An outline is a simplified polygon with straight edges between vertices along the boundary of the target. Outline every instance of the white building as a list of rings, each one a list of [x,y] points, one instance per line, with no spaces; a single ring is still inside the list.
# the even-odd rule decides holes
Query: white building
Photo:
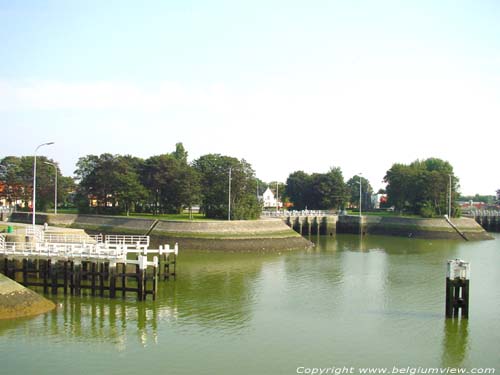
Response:
[[[272,192],[270,188],[267,188],[262,197],[263,199],[263,204],[264,208],[277,208],[275,207],[281,208],[282,206],[282,202],[278,201],[275,197],[273,192]]]

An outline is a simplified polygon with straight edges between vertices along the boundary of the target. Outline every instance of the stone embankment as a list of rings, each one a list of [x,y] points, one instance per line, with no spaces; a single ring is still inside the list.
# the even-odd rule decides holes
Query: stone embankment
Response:
[[[423,238],[462,239],[458,232],[447,222],[445,218],[435,218],[431,219],[419,218],[379,217],[375,216],[366,216],[366,232],[374,234],[387,234]],[[464,234],[468,240],[484,240],[492,238],[481,226],[472,219],[468,218],[453,218],[451,220],[457,229]]]
[[[42,314],[55,308],[55,304],[34,292],[26,288],[14,281],[1,274],[0,275],[0,319],[11,319]]]
[[[311,247],[312,243],[299,235],[290,228],[280,219],[267,219],[248,221],[170,221],[98,215],[52,214],[37,214],[37,222],[41,224],[46,222],[50,225],[84,229],[89,233],[150,235],[152,246],[177,242],[182,249],[205,250],[243,251],[267,251],[299,249]],[[24,222],[30,222],[31,216],[25,213],[16,213],[11,216],[11,221]]]

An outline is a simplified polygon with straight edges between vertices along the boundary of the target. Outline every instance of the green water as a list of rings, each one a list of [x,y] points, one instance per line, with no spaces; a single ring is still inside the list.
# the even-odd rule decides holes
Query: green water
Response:
[[[137,303],[132,295],[125,300],[113,300],[89,297],[74,298],[54,297],[58,306],[56,311],[35,318],[0,322],[0,374],[295,374],[304,367],[353,367],[356,374],[359,367],[420,367],[493,368],[500,373],[500,235],[494,241],[472,242],[423,240],[377,236],[364,237],[341,235],[335,238],[321,237],[313,250],[267,254],[207,253],[180,253],[177,280],[161,284],[157,302]],[[453,321],[444,319],[444,285],[446,260],[460,257],[471,262],[470,320]]]

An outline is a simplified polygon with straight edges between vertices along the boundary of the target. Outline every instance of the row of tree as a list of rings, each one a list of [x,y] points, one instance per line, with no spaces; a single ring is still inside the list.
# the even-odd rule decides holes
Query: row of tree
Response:
[[[231,219],[251,219],[259,217],[261,209],[255,193],[256,189],[255,173],[250,164],[243,160],[217,154],[204,155],[188,164],[188,155],[182,144],[178,143],[174,152],[151,157],[145,160],[130,156],[103,154],[99,156],[89,155],[79,159],[75,173],[79,182],[77,198],[77,204],[80,212],[94,211],[99,213],[138,212],[150,212],[155,214],[170,213],[180,213],[183,209],[198,205],[208,218],[228,218],[230,205],[231,207]]]
[[[155,214],[180,212],[184,209],[199,205],[202,212],[209,218],[227,218],[231,206],[231,219],[250,219],[258,217],[262,208],[257,196],[268,186],[280,191],[281,200],[292,204],[294,209],[339,209],[359,206],[361,184],[363,211],[370,208],[373,190],[368,180],[356,174],[345,183],[340,167],[332,167],[328,172],[308,174],[302,171],[296,171],[290,174],[285,184],[275,182],[267,184],[257,179],[254,171],[248,162],[231,157],[214,154],[204,155],[190,163],[182,143],[178,143],[174,152],[143,159],[127,155],[88,155],[79,159],[75,173],[77,185],[71,177],[63,177],[57,167],[58,183],[58,200],[64,205],[73,193],[73,200],[80,212],[111,213],[148,212]],[[450,164],[440,159],[431,158],[424,160],[418,160],[408,165],[396,163],[387,172],[384,178],[389,205],[399,211],[418,214],[428,217],[447,214],[449,201],[454,202],[458,196],[459,183]],[[1,197],[10,203],[22,200],[27,205],[32,195],[33,157],[9,157],[0,160]],[[44,210],[52,204],[54,195],[54,161],[39,155],[37,179],[37,210]],[[453,206],[453,214],[459,211]]]
[[[308,174],[302,171],[297,171],[290,174],[286,182],[285,193],[285,197],[291,201],[295,209],[301,210],[305,209],[324,210],[344,208],[349,204],[358,207],[360,198],[360,185],[361,183],[362,205],[362,209],[368,209],[371,203],[371,197],[373,190],[368,180],[363,177],[355,175],[345,183],[341,169],[337,167],[333,167],[326,173],[318,173]]]
[[[19,202],[23,202],[20,208],[27,208],[32,199],[33,189],[33,167],[34,161],[33,156],[24,156],[20,157],[12,156],[8,156],[0,160],[0,188],[1,198],[5,200],[8,205],[15,205]],[[67,205],[70,194],[75,190],[75,181],[70,177],[66,177],[62,175],[55,161],[40,155],[37,159],[37,201],[36,199],[37,210],[45,210],[54,203],[56,172],[57,174],[57,192],[58,202],[63,206]]]
[[[434,158],[430,158],[425,160],[417,160],[408,165],[398,163],[393,165],[386,173],[384,180],[387,184],[386,190],[389,204],[394,206],[398,210],[418,214],[425,217],[441,216],[447,213],[451,201],[453,215],[455,216],[459,214],[454,202],[458,196],[459,180],[454,174],[451,164],[440,159]]]

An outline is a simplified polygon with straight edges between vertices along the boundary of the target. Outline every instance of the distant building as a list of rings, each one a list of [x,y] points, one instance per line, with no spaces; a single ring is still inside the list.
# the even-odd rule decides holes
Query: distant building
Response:
[[[381,203],[382,205],[385,204],[387,201],[387,195],[385,194],[373,194],[371,197],[372,203],[372,207],[375,209],[380,209],[381,207]]]
[[[264,208],[277,208],[275,207],[281,208],[283,203],[276,199],[274,194],[270,188],[267,188],[262,197],[263,201],[263,204]]]

